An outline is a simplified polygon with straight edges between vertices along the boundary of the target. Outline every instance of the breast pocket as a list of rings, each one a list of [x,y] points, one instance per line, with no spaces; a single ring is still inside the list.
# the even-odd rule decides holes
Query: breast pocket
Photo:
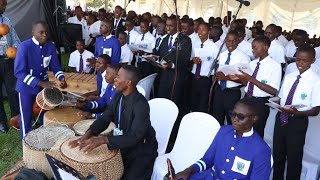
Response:
[[[43,64],[44,68],[48,67],[50,63],[51,59],[52,56],[46,56],[48,57],[43,57]]]
[[[111,57],[112,55],[112,48],[103,48],[103,54],[105,54]]]
[[[251,162],[247,160],[241,158],[237,156],[236,156],[232,167],[231,170],[238,173],[245,175],[247,175],[250,167]]]

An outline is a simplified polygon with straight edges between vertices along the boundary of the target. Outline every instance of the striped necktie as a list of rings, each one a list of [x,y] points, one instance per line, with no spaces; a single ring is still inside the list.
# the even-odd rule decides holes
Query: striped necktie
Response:
[[[195,76],[196,80],[200,79],[201,65],[201,61],[197,64],[196,68],[196,72]],[[203,46],[205,45],[201,44],[201,48],[203,48]]]
[[[251,97],[253,96],[254,84],[251,82],[249,82],[249,84],[247,92],[245,96],[247,97]],[[257,65],[252,75],[253,78],[256,78],[259,68],[260,64],[260,62],[257,62]]]
[[[292,105],[292,102],[295,91],[299,83],[299,81],[301,77],[302,76],[298,75],[297,78],[293,84],[290,90],[286,100],[285,105]],[[281,112],[280,115],[280,122],[281,126],[286,126],[284,125],[288,124],[288,120],[289,114],[285,112]]]
[[[220,89],[222,90],[226,89],[227,85],[226,82],[227,84],[226,80],[221,80],[220,83]],[[226,60],[225,65],[229,65],[231,58],[231,52],[228,53],[227,62]]]

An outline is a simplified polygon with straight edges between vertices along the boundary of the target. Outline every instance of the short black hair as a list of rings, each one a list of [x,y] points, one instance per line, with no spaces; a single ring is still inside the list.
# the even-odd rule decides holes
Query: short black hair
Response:
[[[127,22],[131,24],[133,27],[135,25],[134,21],[130,18],[127,18],[126,21]]]
[[[244,33],[245,35],[245,28],[241,26],[239,26],[234,30],[239,33]]]
[[[236,105],[240,104],[243,105],[247,106],[251,112],[251,115],[258,116],[260,111],[258,103],[255,98],[250,98],[246,97],[242,99],[241,99],[238,101],[237,101]]]
[[[32,24],[32,28],[33,28],[39,24],[41,24],[47,26],[48,26],[47,22],[42,20],[36,20],[38,21],[34,21]]]
[[[264,30],[263,30],[259,28],[257,28],[256,36],[264,36]]]
[[[102,12],[106,14],[106,10],[103,8],[102,8],[98,10],[98,12]]]
[[[112,30],[114,28],[114,24],[111,20],[105,19],[104,19],[100,21],[110,25]]]
[[[270,24],[266,27],[269,28],[271,28],[275,31],[277,31],[277,26],[274,24]]]
[[[139,68],[134,67],[136,66],[129,65],[125,65],[121,67],[126,71],[128,75],[127,77],[132,81],[133,85],[134,86],[138,85],[137,84],[140,80],[140,73],[138,69]]]
[[[106,64],[110,64],[111,62],[111,57],[110,56],[105,54],[102,54],[98,56],[100,58],[104,60],[105,60]]]
[[[84,40],[82,39],[78,39],[77,38],[76,43],[78,42],[82,42],[81,43],[85,44]]]
[[[257,37],[253,40],[261,43],[262,43],[268,46],[269,48],[271,44],[271,43],[270,39],[268,37],[264,36],[261,36]]]
[[[297,30],[295,36],[302,36],[303,38],[307,38],[308,37],[308,33],[306,31],[302,30],[298,29],[300,30]]]
[[[310,53],[313,58],[315,58],[315,53],[316,55],[314,48],[312,47],[308,44],[304,44],[300,46],[297,50],[297,55],[299,52],[303,52]]]
[[[194,26],[194,23],[192,19],[188,18],[182,18],[181,21],[181,23],[188,24],[190,26]]]
[[[151,18],[155,18],[159,20],[160,22],[162,20],[160,16],[156,15]]]
[[[202,22],[204,23],[200,23],[199,26],[202,25],[208,28],[207,29],[209,32],[210,30],[210,25],[208,23]]]
[[[118,35],[125,35],[123,36],[127,37],[127,33],[126,33],[122,31],[118,33],[120,34]]]
[[[110,64],[109,63],[108,68],[115,70],[117,73],[119,71],[122,66],[120,65],[122,64]]]
[[[220,37],[223,33],[222,27],[218,26],[213,26],[212,25],[211,30],[213,30],[217,31],[217,32]]]
[[[150,22],[148,20],[144,19],[143,18],[140,22],[140,24],[143,23],[149,27]]]
[[[238,32],[232,30],[228,32],[227,36],[232,35],[233,35],[239,38],[239,36]]]
[[[123,8],[121,6],[118,5],[114,8],[116,9],[120,9],[122,12]]]

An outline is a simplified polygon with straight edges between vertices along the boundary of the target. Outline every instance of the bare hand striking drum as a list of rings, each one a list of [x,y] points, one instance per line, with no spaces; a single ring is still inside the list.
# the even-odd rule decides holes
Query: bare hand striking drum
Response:
[[[68,140],[61,145],[60,152],[60,160],[65,163],[72,167],[78,171],[84,176],[93,175],[99,180],[118,180],[122,177],[124,168],[121,155],[119,150],[109,150],[107,145],[102,145],[93,150],[89,153],[84,153],[80,151],[79,146],[72,149],[69,147],[69,142],[78,138],[73,138]]]
[[[76,134],[77,135],[81,136],[85,134],[85,133],[93,123],[96,120],[92,119],[88,119],[90,120],[84,120],[76,123],[73,127],[74,130]],[[99,134],[105,136],[110,135],[113,129],[115,128],[115,124],[112,122],[111,121],[107,129],[101,133]]]

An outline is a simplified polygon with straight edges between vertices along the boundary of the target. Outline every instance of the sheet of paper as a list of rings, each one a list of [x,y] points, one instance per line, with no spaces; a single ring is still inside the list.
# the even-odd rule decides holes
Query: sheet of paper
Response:
[[[219,71],[223,72],[226,75],[231,75],[240,74],[242,73],[238,70],[241,70],[246,73],[250,75],[252,74],[252,71],[249,65],[250,64],[241,63],[237,63],[239,64],[231,65],[222,65],[219,67]]]
[[[280,112],[283,112],[279,109],[281,106],[279,104],[275,103],[267,103],[265,104],[272,108]]]
[[[201,60],[202,61],[212,61],[214,60],[213,53],[211,49],[197,48],[194,49],[195,57],[199,57]]]
[[[136,51],[140,50],[138,45],[135,44],[132,44],[128,45],[128,46],[132,52],[136,52]]]
[[[58,171],[58,172],[60,175],[61,179],[66,180],[81,180],[71,174],[59,168]]]

